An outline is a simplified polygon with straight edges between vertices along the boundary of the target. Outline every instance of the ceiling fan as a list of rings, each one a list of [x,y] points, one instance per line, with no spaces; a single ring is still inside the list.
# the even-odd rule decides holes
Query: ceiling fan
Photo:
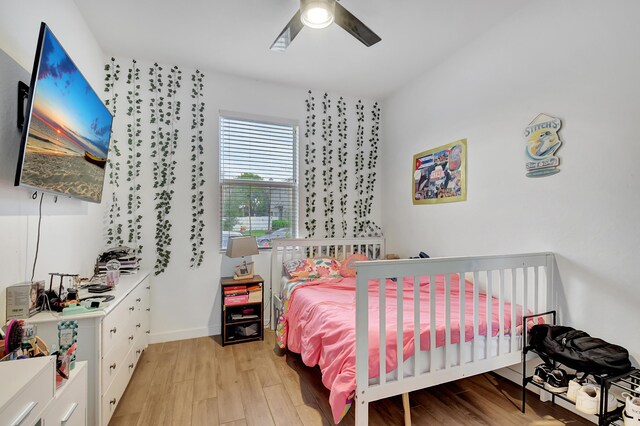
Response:
[[[361,42],[368,47],[374,45],[382,39],[335,0],[300,0],[300,8],[285,27],[270,47],[271,50],[284,51],[301,30],[305,26],[318,29],[327,27],[334,22],[356,38]]]

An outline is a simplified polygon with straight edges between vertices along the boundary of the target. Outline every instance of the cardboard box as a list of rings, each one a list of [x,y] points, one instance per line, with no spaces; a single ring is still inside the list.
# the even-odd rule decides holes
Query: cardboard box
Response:
[[[35,282],[28,282],[11,285],[6,288],[6,320],[17,319],[25,319],[36,314],[40,309],[39,301],[44,294],[45,284],[44,280]]]

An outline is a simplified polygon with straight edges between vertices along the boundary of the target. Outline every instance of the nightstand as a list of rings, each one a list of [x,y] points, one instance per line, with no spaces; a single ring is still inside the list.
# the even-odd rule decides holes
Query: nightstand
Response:
[[[263,314],[264,292],[264,280],[259,274],[248,279],[236,280],[231,277],[221,277],[222,345],[224,345],[264,339],[264,319]]]

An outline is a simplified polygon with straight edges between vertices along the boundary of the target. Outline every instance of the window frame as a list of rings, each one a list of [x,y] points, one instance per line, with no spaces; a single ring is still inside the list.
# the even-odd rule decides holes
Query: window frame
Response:
[[[291,238],[298,238],[299,232],[299,157],[299,124],[297,120],[228,111],[226,110],[219,110],[218,118],[219,132],[218,130],[219,142],[218,150],[219,156],[218,160],[219,172],[218,174],[220,195],[219,197],[220,209],[219,207],[220,216],[218,222],[219,228],[218,243],[218,247],[221,253],[225,252],[226,248],[222,246],[224,229],[223,225],[224,215],[223,208],[224,202],[225,188],[229,186],[248,186],[270,188],[276,188],[291,189],[292,196],[291,201],[292,215],[294,223],[291,227],[292,234]],[[236,120],[256,123],[261,124],[291,127],[293,134],[292,156],[293,160],[293,183],[264,180],[228,179],[223,178],[223,163],[224,159],[223,152],[223,120]],[[272,247],[259,247],[259,251],[266,250],[271,250]]]

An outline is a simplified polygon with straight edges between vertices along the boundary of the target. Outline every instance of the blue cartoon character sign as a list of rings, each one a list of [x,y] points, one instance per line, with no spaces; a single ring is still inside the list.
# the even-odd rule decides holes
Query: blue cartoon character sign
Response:
[[[540,114],[525,128],[525,136],[527,140],[526,152],[527,160],[526,165],[527,177],[540,177],[552,175],[559,172],[560,159],[555,154],[562,144],[558,134],[561,126],[561,119],[544,114]]]

